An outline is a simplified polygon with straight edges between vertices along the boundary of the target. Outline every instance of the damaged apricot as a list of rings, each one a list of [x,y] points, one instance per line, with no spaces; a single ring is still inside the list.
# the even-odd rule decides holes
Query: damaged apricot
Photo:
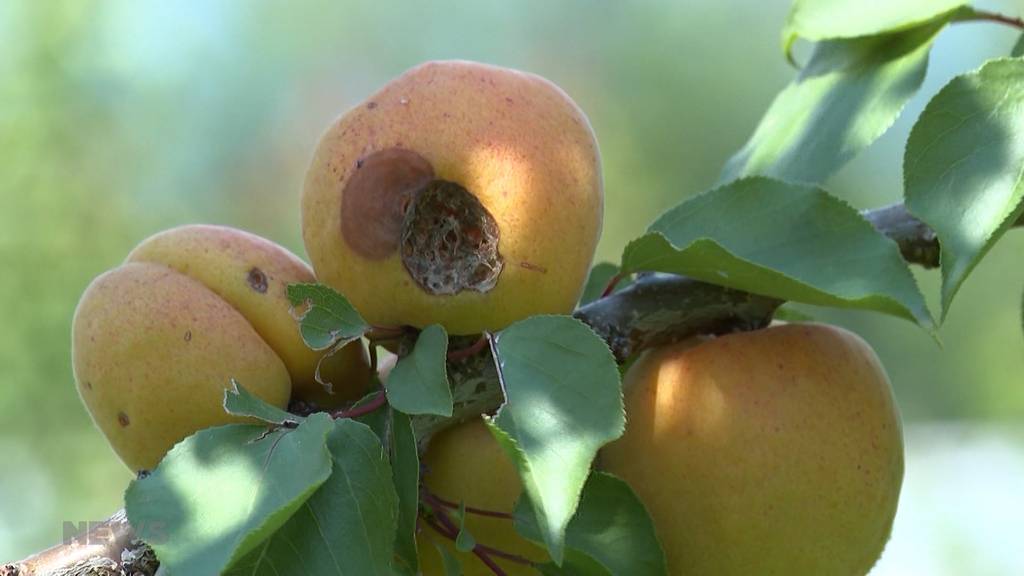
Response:
[[[585,116],[562,90],[540,77],[518,71],[465,61],[428,62],[406,72],[336,121],[322,137],[307,174],[302,203],[304,242],[319,280],[342,292],[371,324],[386,326],[442,324],[453,335],[500,329],[514,321],[534,314],[570,312],[580,296],[602,227],[603,188],[597,142]]]

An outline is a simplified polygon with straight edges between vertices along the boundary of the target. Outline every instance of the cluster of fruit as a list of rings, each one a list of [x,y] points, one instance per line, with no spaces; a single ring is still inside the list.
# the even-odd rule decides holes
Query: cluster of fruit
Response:
[[[380,327],[443,325],[450,334],[465,335],[500,329],[529,315],[571,313],[582,291],[602,225],[603,195],[598,147],[585,116],[559,88],[534,75],[466,62],[425,63],[398,78],[333,124],[322,138],[308,173],[302,201],[303,237],[313,268],[270,241],[228,227],[186,226],[155,235],[136,248],[122,266],[97,278],[84,294],[73,323],[73,364],[81,397],[118,455],[134,470],[151,469],[176,442],[201,428],[235,421],[222,408],[223,391],[234,378],[266,402],[284,408],[292,399],[332,410],[364,395],[372,381],[364,344],[356,340],[326,359],[305,347],[287,301],[286,284],[320,281],[342,292],[370,324]],[[649,509],[674,574],[863,574],[877,559],[890,531],[902,477],[902,433],[887,379],[870,347],[849,332],[821,325],[784,325],[755,332],[687,342],[648,352],[635,360],[623,379],[628,425],[625,437],[602,450],[598,466],[627,480]],[[425,484],[437,496],[477,508],[510,512],[522,489],[514,467],[479,420],[449,428],[432,439],[423,458]],[[479,543],[533,559],[544,559],[544,551],[517,536],[509,519],[470,515],[465,524]],[[419,535],[423,574],[445,574],[428,531]],[[491,574],[491,569],[445,542],[468,574]],[[501,562],[508,574],[534,573],[523,565]]]

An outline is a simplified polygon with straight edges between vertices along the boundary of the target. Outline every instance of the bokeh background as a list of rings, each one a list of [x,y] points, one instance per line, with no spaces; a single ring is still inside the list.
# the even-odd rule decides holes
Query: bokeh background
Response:
[[[723,162],[742,144],[773,97],[794,75],[779,53],[779,34],[789,5],[786,0],[597,1],[349,2],[109,2],[13,0],[0,3],[0,560],[14,560],[61,539],[62,522],[100,520],[117,507],[130,476],[89,421],[72,383],[69,344],[70,320],[79,295],[94,276],[118,264],[139,240],[165,227],[194,222],[228,224],[267,236],[302,254],[298,209],[303,174],[318,136],[333,118],[409,67],[427,59],[467,58],[533,71],[561,84],[587,113],[601,141],[607,189],[606,223],[598,258],[615,261],[622,247],[662,210],[712,185]],[[876,347],[891,375],[907,425],[908,468],[895,534],[875,575],[1024,575],[1024,346],[1020,307],[1024,276],[1024,233],[1014,232],[998,245],[967,282],[941,332],[942,347],[910,323],[867,313],[810,312],[858,331]],[[829,181],[828,188],[862,208],[900,199],[902,146],[925,101],[953,76],[1010,51],[1015,34],[990,24],[963,24],[944,31],[935,47],[925,87],[888,134]],[[920,272],[918,278],[935,309],[938,275]],[[983,2],[984,7],[1018,14],[1024,10],[1014,0]]]

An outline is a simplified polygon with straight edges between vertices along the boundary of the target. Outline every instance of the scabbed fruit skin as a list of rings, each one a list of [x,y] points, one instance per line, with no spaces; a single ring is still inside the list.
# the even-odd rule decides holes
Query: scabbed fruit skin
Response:
[[[859,337],[840,328],[815,324],[792,324],[700,342],[690,341],[645,353],[623,378],[628,422],[625,436],[601,451],[601,467],[628,481],[649,509],[669,561],[670,574],[860,576],[867,573],[880,555],[892,529],[903,473],[903,446],[900,420],[887,377],[872,349]]]
[[[85,291],[76,311],[72,329],[72,363],[79,392],[93,419],[122,460],[133,470],[151,469],[175,443],[202,428],[244,420],[229,416],[223,409],[223,394],[233,378],[268,403],[285,408],[294,389],[315,400],[327,393],[311,379],[318,355],[302,352],[296,321],[290,317],[284,288],[287,283],[313,281],[309,269],[283,248],[256,236],[225,227],[187,226],[158,234],[143,242],[123,265],[98,277]],[[331,358],[330,375],[338,394],[327,399],[357,397],[366,389],[370,371],[359,343]]]
[[[433,437],[423,458],[424,484],[437,496],[453,502],[465,502],[467,506],[508,513],[512,512],[523,489],[516,470],[481,419],[460,424],[444,431]],[[478,543],[525,557],[536,562],[544,562],[549,559],[542,548],[518,536],[511,520],[467,514],[466,527]],[[424,524],[417,538],[421,572],[425,576],[444,576],[446,572],[435,544],[440,544],[460,561],[464,576],[493,576],[493,572],[473,554],[458,551],[450,540]],[[532,576],[537,574],[536,570],[522,564],[496,558],[496,562],[510,575]]]
[[[322,137],[307,174],[302,202],[304,242],[319,280],[341,291],[371,324],[424,326],[438,322],[454,335],[500,329],[514,321],[538,313],[570,313],[579,298],[595,249],[602,225],[603,195],[599,151],[587,118],[561,89],[539,77],[518,71],[465,61],[429,62],[409,70],[340,118]]]

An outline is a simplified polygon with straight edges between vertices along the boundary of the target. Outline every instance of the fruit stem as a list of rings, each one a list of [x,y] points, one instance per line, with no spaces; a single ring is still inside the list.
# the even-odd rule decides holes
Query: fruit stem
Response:
[[[453,350],[447,353],[447,360],[453,362],[463,361],[477,354],[487,345],[488,341],[487,335],[481,335],[480,338],[471,345],[465,348]]]
[[[371,413],[385,405],[387,402],[386,394],[382,390],[374,394],[372,399],[364,404],[347,409],[338,411],[332,414],[333,419],[352,418],[357,418]]]
[[[364,334],[367,339],[371,341],[385,341],[394,340],[400,338],[405,335],[406,329],[403,327],[371,326],[369,330]]]
[[[1024,31],[1024,19],[1017,17],[1013,17],[998,13],[982,10],[968,9],[963,16],[956,17],[956,21],[985,21],[994,22],[1010,26]]]

